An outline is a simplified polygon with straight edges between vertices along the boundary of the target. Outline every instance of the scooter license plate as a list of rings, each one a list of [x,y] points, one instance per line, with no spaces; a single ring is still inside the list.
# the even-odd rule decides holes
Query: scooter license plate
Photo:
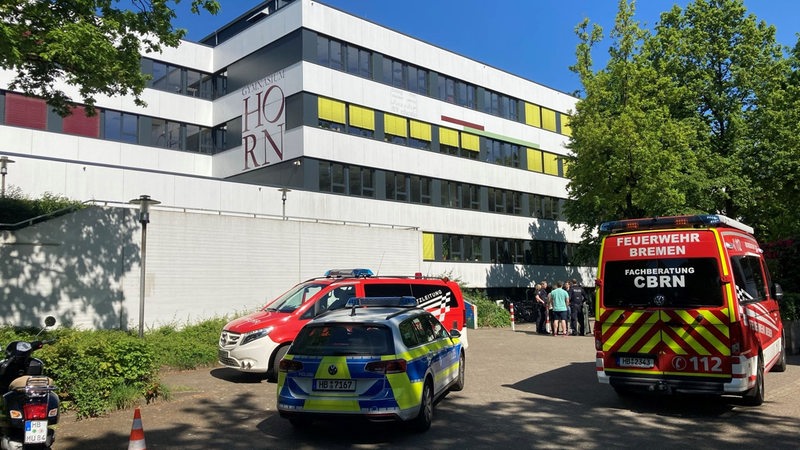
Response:
[[[24,444],[46,443],[48,420],[27,420],[25,423],[25,427]]]

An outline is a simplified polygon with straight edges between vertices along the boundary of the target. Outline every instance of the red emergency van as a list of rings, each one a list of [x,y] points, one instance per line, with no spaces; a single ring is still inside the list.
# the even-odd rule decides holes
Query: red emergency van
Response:
[[[603,223],[599,229],[603,236],[598,268],[594,332],[596,351],[596,369],[599,382],[611,385],[621,395],[637,390],[668,393],[730,394],[742,396],[746,404],[759,405],[764,401],[764,373],[770,371],[784,371],[786,367],[785,339],[778,303],[782,296],[780,285],[772,283],[759,245],[754,237],[752,228],[722,215],[694,215],[625,220]]]
[[[446,278],[423,277],[420,273],[413,276],[375,276],[370,269],[347,269],[343,270],[329,270],[323,277],[313,278],[298,284],[256,312],[234,320],[225,325],[221,333],[218,348],[218,359],[221,364],[244,372],[265,373],[269,379],[276,379],[279,363],[297,334],[306,323],[326,311],[344,307],[348,299],[355,297],[398,297],[411,296],[417,299],[419,306],[430,312],[449,329],[459,329],[462,345],[467,348],[466,310],[461,290],[457,283]]]

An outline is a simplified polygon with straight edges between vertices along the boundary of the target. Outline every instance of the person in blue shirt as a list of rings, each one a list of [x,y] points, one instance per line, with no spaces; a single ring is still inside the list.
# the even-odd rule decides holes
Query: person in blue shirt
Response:
[[[567,321],[569,314],[569,295],[568,291],[569,287],[569,282],[563,284],[559,280],[556,284],[556,289],[550,292],[549,297],[550,301],[553,306],[553,314],[554,318],[552,326],[553,331],[553,335],[558,335],[567,336]],[[565,285],[567,290],[566,290],[561,287]]]

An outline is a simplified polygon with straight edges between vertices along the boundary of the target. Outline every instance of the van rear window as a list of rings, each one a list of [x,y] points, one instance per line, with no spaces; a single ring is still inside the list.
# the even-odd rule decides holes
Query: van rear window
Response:
[[[714,307],[723,305],[722,288],[719,273],[719,266],[715,258],[656,258],[641,260],[607,261],[603,270],[602,295],[603,305],[607,307],[658,307],[675,308]]]
[[[291,353],[295,354],[317,356],[382,355],[395,353],[391,330],[387,326],[370,324],[342,324],[334,323],[315,326],[306,326],[300,331],[292,344]]]

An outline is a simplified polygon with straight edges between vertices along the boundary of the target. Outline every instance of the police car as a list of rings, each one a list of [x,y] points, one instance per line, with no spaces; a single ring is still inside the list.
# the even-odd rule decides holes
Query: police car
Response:
[[[463,389],[465,381],[465,353],[458,330],[448,331],[432,314],[418,307],[415,297],[354,297],[348,301],[346,308],[327,312],[304,325],[279,365],[277,392],[277,408],[281,417],[287,418],[295,426],[306,426],[313,420],[340,417],[364,418],[371,421],[408,421],[415,430],[424,431],[430,427],[435,402],[449,392]]]

